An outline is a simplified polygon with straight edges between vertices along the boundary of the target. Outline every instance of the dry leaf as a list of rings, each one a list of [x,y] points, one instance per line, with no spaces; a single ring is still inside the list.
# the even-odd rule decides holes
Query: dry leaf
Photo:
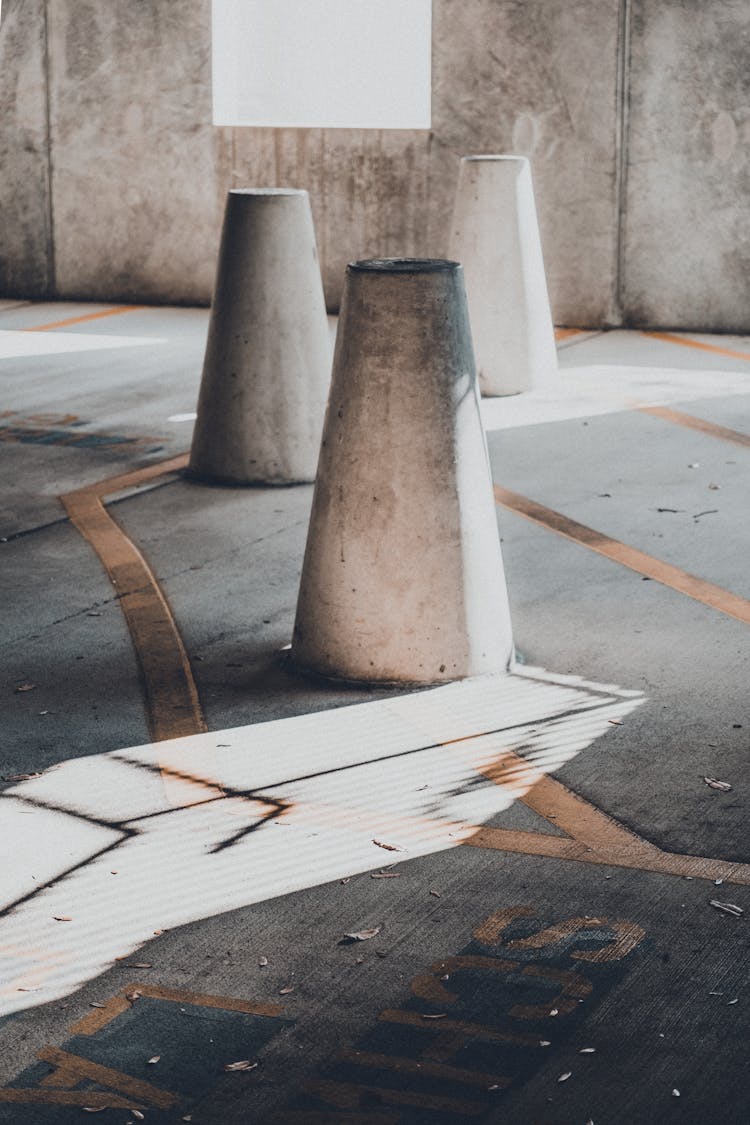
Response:
[[[237,1062],[226,1064],[223,1068],[225,1072],[238,1072],[251,1070],[256,1068],[259,1065],[257,1061],[253,1062],[249,1060],[241,1060]]]
[[[287,985],[280,989],[279,995],[288,995],[294,991],[294,985]]]
[[[591,1047],[581,1048],[578,1054],[591,1054],[595,1053],[595,1048]]]
[[[21,986],[16,989],[16,991],[21,992],[34,992],[42,990],[38,987],[25,987]]]
[[[429,894],[435,897],[441,898],[441,893],[435,890],[430,890]]]
[[[126,999],[130,1001],[130,1002],[134,1002],[138,1000],[141,996],[140,992],[136,990],[133,991],[126,994]]]
[[[623,721],[620,719],[609,719],[608,722],[612,725],[623,725]]]
[[[145,1120],[145,1115],[140,1111],[136,1109],[133,1109],[129,1112],[132,1112],[133,1116],[140,1120]]]
[[[396,872],[381,871],[379,872],[370,874],[370,877],[374,879],[391,879],[400,877],[400,873]]]
[[[572,1072],[568,1071],[560,1075],[557,1080],[559,1084],[566,1081],[572,1076]]]
[[[553,1008],[549,1013],[550,1016],[557,1016],[559,1013],[559,1009],[555,1008]]]
[[[36,685],[29,682],[25,682],[14,689],[15,693],[22,693],[30,691],[35,689]]]
[[[73,920],[71,916],[66,916],[63,915],[59,916],[53,916],[53,919],[60,922],[69,922]]]
[[[344,937],[354,941],[363,941],[368,940],[376,936],[382,929],[381,925],[373,928],[359,931],[345,933]]]
[[[148,1059],[148,1065],[154,1065],[160,1061],[160,1055],[155,1055]]]
[[[539,1046],[542,1047],[547,1047],[551,1046],[551,1041],[544,1040],[540,1040],[542,1041],[539,1041]]]
[[[90,1002],[90,1005],[92,1008],[103,1009],[107,1006],[103,1003],[97,1002]]]
[[[153,967],[153,963],[140,962],[135,963],[129,963],[123,966],[124,967],[128,968],[149,969]]]
[[[264,956],[261,956],[258,961],[259,967],[264,967],[268,965],[268,958]]]
[[[422,1013],[420,1017],[426,1020],[436,1020],[441,1019],[446,1017],[447,1013],[433,1014],[426,1014]]]
[[[346,884],[350,881],[350,877],[345,877],[340,880],[341,885]]]
[[[6,777],[4,778],[8,782],[20,782],[36,778],[42,776],[41,772],[23,773]]]
[[[400,852],[405,850],[402,847],[373,839],[372,842],[377,846],[385,850],[396,852]]]
[[[673,1097],[680,1097],[680,1092],[678,1089],[674,1088],[671,1092]]]
[[[710,905],[711,905],[718,910],[736,917],[742,916],[744,912],[743,908],[740,907],[735,904],[716,900],[710,900]]]
[[[732,790],[732,786],[730,783],[706,776],[702,778],[708,786],[714,789],[724,792],[728,792]]]
[[[731,1006],[735,1005],[739,1002],[739,998],[735,998],[730,1001],[729,1001],[727,1006]]]

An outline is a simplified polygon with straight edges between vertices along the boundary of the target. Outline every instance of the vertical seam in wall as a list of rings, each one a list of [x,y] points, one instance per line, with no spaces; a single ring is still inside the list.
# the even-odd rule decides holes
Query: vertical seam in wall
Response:
[[[617,325],[623,324],[623,306],[624,302],[627,205],[628,151],[629,127],[631,44],[631,20],[632,0],[620,0],[618,18],[615,165],[615,253],[611,319]]]
[[[46,296],[55,296],[56,288],[56,264],[54,231],[53,176],[51,127],[51,82],[50,65],[48,0],[44,0],[43,9],[44,65],[46,146],[47,166],[47,259]]]

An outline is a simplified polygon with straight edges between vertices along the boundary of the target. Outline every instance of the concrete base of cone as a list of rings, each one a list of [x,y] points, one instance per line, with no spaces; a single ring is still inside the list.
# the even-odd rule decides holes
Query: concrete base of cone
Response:
[[[462,158],[451,231],[450,254],[464,266],[476,360],[481,392],[488,396],[513,394],[531,390],[556,378],[557,366],[553,325],[549,304],[529,161],[523,156],[471,156]]]
[[[397,259],[359,262],[348,267],[339,325],[333,375],[300,588],[291,654],[296,663],[325,676],[366,682],[431,683],[507,670],[512,653],[511,627],[486,447],[480,416],[462,270],[454,261]]]
[[[190,474],[206,479],[241,484],[286,484],[314,479],[330,373],[330,339],[308,196],[306,191],[281,189],[233,189],[228,195],[190,464]]]

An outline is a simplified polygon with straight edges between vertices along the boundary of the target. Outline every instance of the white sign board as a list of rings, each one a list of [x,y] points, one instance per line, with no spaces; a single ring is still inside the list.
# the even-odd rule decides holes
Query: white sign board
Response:
[[[431,0],[212,0],[213,120],[215,125],[240,126],[406,129],[430,129],[431,117]]]

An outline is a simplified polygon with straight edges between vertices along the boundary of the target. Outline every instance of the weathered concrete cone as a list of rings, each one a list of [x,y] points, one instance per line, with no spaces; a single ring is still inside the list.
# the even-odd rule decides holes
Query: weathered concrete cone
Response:
[[[449,254],[464,265],[472,331],[481,393],[488,396],[508,395],[531,390],[555,380],[557,373],[557,358],[529,162],[524,156],[464,156],[461,161],[452,223]]]
[[[348,265],[341,309],[332,378],[291,648],[295,663],[328,677],[367,682],[432,683],[507,670],[512,653],[511,627],[486,444],[481,422],[462,268],[457,263],[443,260],[377,259]]]
[[[201,478],[240,484],[286,484],[314,479],[330,376],[331,347],[308,192],[294,189],[239,189],[228,192],[189,471]]]

